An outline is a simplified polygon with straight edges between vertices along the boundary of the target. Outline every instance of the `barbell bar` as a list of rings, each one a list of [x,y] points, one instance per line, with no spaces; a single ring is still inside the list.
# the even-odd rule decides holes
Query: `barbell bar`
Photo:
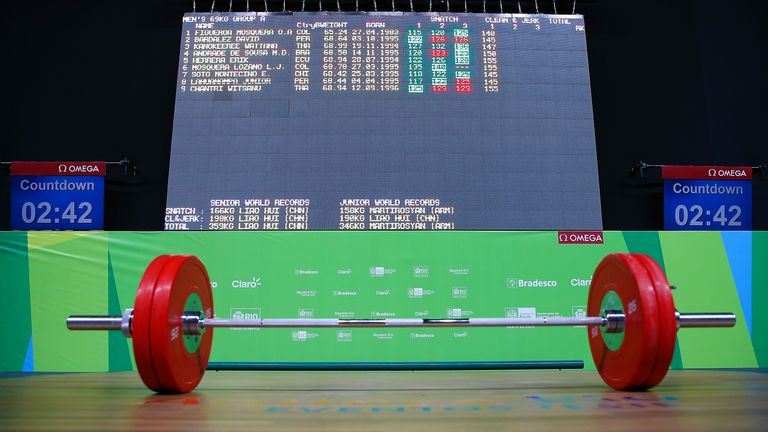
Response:
[[[407,328],[430,327],[520,327],[581,326],[596,325],[605,327],[604,331],[608,333],[617,333],[621,331],[625,315],[607,310],[599,317],[553,317],[531,318],[468,318],[454,319],[450,318],[432,319],[306,319],[260,319],[250,320],[206,319],[197,312],[185,311],[181,317],[183,335],[200,335],[205,328],[327,328],[331,327],[352,328],[371,328],[394,327]],[[125,316],[71,316],[67,318],[67,329],[72,330],[95,330],[106,331],[130,329],[130,323],[133,317],[133,308],[128,308]],[[676,315],[678,328],[734,327],[736,318],[733,313],[678,313]],[[127,337],[131,336],[128,330]]]
[[[121,316],[76,315],[68,317],[66,323],[69,330],[105,330],[120,331],[127,337],[132,337],[137,369],[146,386],[159,393],[185,393],[193,390],[201,380],[209,358],[214,328],[348,328],[481,327],[587,326],[590,347],[598,372],[607,384],[617,390],[644,390],[657,385],[666,374],[673,356],[677,330],[681,328],[734,327],[736,320],[734,313],[680,313],[674,307],[670,286],[662,270],[652,258],[641,254],[610,254],[603,259],[594,272],[588,298],[587,317],[499,318],[450,318],[428,319],[395,318],[379,319],[312,319],[268,318],[249,320],[213,319],[213,302],[208,272],[198,258],[188,255],[162,255],[153,260],[147,268],[138,287],[134,308],[127,308]]]

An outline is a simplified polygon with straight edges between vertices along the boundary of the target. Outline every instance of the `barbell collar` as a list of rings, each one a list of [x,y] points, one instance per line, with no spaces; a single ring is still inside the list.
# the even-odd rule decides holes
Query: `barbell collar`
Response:
[[[132,321],[134,308],[128,308],[124,310],[121,319],[121,327],[120,329],[124,336],[128,338],[132,338]]]

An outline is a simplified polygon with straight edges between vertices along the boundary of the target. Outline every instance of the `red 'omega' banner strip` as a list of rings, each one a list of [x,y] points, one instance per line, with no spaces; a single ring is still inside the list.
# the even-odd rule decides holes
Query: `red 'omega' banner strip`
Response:
[[[42,176],[46,175],[53,176],[106,176],[106,162],[102,161],[92,162],[11,162],[11,175],[17,176],[28,175],[35,175]]]
[[[726,180],[751,180],[753,172],[752,167],[742,166],[690,166],[668,165],[662,165],[662,179],[680,179],[703,180],[713,179]]]

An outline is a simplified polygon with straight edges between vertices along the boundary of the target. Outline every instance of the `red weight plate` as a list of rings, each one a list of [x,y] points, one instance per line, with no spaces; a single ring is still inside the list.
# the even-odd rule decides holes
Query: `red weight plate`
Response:
[[[647,255],[633,254],[636,259],[643,263],[653,282],[658,306],[659,342],[658,356],[654,367],[645,383],[644,388],[651,388],[659,384],[665,376],[669,368],[674,355],[677,329],[676,311],[671,289],[665,274],[657,262]]]
[[[152,304],[157,279],[166,263],[170,260],[171,255],[163,255],[157,257],[150,263],[145,271],[139,284],[135,300],[131,328],[134,356],[137,369],[142,380],[147,387],[156,392],[162,392],[163,388],[156,374],[152,361],[150,342],[150,327]]]
[[[185,393],[193,390],[201,380],[206,368],[211,348],[213,329],[206,329],[191,352],[187,347],[187,342],[182,330],[181,317],[190,298],[195,295],[201,300],[199,306],[207,318],[213,318],[213,302],[209,276],[204,266],[195,256],[173,256],[159,276],[155,287],[150,334],[152,361],[156,374],[159,379],[165,393]]]
[[[588,334],[591,350],[596,367],[604,381],[613,388],[619,390],[639,389],[643,387],[657,359],[658,341],[657,301],[653,284],[643,264],[629,254],[612,254],[605,257],[597,267],[594,273],[588,297],[588,316],[601,316],[603,299],[613,291],[621,301],[625,316],[623,339],[620,345],[613,350],[609,348],[602,334],[602,328],[596,325],[588,326]]]

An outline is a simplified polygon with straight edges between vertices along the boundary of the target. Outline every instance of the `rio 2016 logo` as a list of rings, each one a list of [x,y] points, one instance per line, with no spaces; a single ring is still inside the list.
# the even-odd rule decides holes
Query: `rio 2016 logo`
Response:
[[[231,319],[236,320],[256,320],[261,319],[261,308],[231,308]]]

